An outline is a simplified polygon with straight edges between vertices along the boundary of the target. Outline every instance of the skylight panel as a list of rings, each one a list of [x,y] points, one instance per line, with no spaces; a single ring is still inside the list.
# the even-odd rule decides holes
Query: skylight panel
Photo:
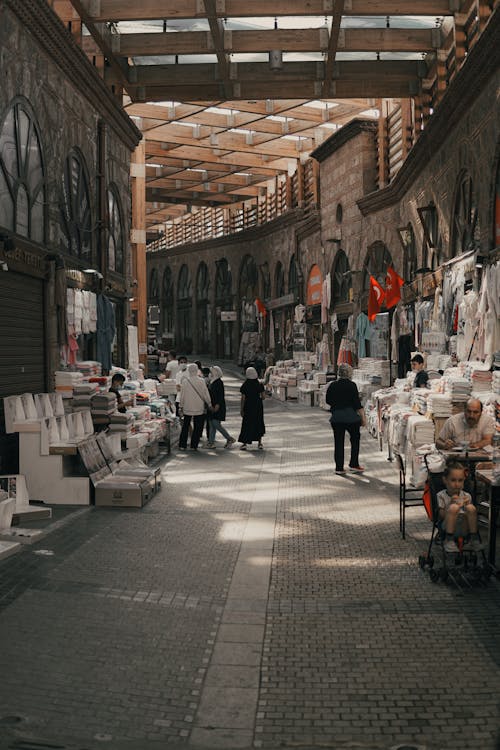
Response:
[[[313,100],[308,102],[305,106],[320,109],[327,109],[329,110],[339,106],[339,102],[334,102],[323,100]]]

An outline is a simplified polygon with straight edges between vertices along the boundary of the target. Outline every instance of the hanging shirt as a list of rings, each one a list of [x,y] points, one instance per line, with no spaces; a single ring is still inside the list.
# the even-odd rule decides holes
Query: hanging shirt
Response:
[[[371,326],[367,315],[362,311],[358,316],[356,322],[355,334],[358,350],[358,357],[366,357],[366,340],[370,340],[371,336]]]

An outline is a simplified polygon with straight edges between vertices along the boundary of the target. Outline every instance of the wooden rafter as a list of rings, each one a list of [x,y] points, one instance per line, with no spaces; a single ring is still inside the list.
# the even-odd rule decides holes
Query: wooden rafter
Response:
[[[334,6],[332,16],[331,32],[329,37],[324,68],[324,78],[322,90],[322,95],[325,97],[331,95],[331,82],[337,49],[341,22],[345,3],[344,0],[334,0]]]
[[[217,15],[216,4],[216,0],[203,0],[206,12],[206,16],[209,24],[211,36],[218,62],[219,75],[221,80],[224,97],[227,98],[232,95],[232,87],[229,78],[229,64],[228,57],[224,49],[224,32],[222,22]]]

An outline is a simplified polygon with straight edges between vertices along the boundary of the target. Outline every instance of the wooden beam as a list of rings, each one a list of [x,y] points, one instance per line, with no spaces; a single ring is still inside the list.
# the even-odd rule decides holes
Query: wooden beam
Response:
[[[233,31],[228,36],[225,53],[243,53],[264,52],[274,48],[288,52],[299,52],[324,51],[328,50],[326,29],[279,29],[258,31]],[[214,53],[207,32],[196,32],[168,33],[135,33],[119,35],[115,48],[117,54],[124,57],[169,55],[190,55]],[[338,38],[338,49],[344,51],[383,51],[420,52],[434,50],[432,29],[418,29],[378,28],[376,29],[343,29]]]
[[[205,17],[204,13],[200,12],[198,0],[144,0],[140,3],[135,0],[95,0],[93,18],[99,21],[181,19]],[[297,16],[325,16],[325,0],[276,0],[270,5],[269,0],[226,0],[218,5],[217,16],[221,18],[228,17]],[[344,16],[358,16],[417,15],[434,16],[452,15],[449,0],[412,0],[410,9],[407,0],[350,0]]]
[[[337,51],[340,28],[345,2],[344,0],[334,0],[334,9],[332,15],[331,31],[329,36],[328,47],[326,55],[324,70],[324,78],[322,92],[323,96],[328,96],[330,91],[333,68]]]
[[[226,99],[232,94],[232,86],[229,75],[229,59],[224,49],[224,31],[222,21],[217,17],[216,0],[203,0],[213,42],[218,62],[218,69],[223,91]]]

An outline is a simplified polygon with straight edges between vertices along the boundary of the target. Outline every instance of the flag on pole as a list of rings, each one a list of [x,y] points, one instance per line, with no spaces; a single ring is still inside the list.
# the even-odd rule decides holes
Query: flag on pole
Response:
[[[387,270],[386,280],[385,299],[386,308],[389,309],[395,306],[401,298],[401,288],[404,283],[403,279],[397,274],[392,266],[389,266]]]
[[[255,303],[258,314],[262,315],[264,317],[268,316],[267,315],[267,310],[265,306],[262,301],[258,298],[256,298]]]
[[[370,283],[368,305],[368,319],[372,322],[380,311],[385,298],[385,291],[380,285],[374,277],[370,275]]]

